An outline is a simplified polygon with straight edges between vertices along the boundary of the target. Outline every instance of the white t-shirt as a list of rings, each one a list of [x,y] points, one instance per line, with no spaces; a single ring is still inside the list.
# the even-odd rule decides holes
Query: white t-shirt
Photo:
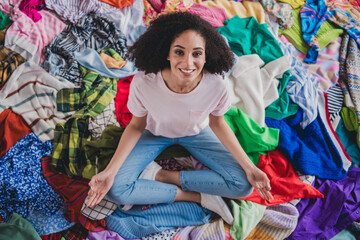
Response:
[[[182,94],[171,91],[166,85],[160,71],[156,74],[152,73],[146,75],[143,71],[136,73],[131,83],[127,107],[134,116],[141,117],[147,115],[147,124],[146,129],[155,135],[160,135],[165,137],[174,138],[196,135],[208,125],[210,113],[215,116],[220,116],[226,113],[229,109],[231,104],[226,84],[226,80],[221,76],[216,74],[211,74],[205,71],[201,80],[197,87],[188,93]]]

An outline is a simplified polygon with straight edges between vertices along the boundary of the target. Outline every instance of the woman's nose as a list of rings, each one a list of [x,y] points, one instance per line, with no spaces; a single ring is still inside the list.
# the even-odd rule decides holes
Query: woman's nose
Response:
[[[191,54],[187,54],[186,56],[185,54],[185,63],[188,65],[192,65],[193,61],[193,56]]]

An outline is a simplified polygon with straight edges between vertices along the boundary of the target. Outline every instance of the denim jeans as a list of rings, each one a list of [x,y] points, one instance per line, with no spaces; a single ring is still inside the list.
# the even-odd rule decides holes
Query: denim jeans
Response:
[[[245,197],[251,193],[253,189],[246,177],[244,170],[219,140],[208,125],[197,135],[178,138],[169,138],[160,136],[156,136],[147,130],[145,130],[130,154],[123,164],[115,177],[114,183],[106,197],[119,204],[145,204],[168,203],[174,202],[177,192],[177,186],[152,180],[138,179],[139,175],[148,164],[152,161],[166,148],[174,144],[178,144],[184,147],[198,160],[212,170],[180,171],[180,178],[181,188],[185,191],[193,191],[233,198]]]

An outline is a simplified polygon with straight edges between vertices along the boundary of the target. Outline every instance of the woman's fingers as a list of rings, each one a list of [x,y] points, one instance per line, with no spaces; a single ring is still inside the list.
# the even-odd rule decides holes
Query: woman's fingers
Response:
[[[257,189],[256,189],[260,196],[260,197],[269,201],[269,200],[273,200],[273,197],[271,193],[270,194],[271,187],[268,185],[265,186],[267,187],[264,187],[260,184],[258,184]]]

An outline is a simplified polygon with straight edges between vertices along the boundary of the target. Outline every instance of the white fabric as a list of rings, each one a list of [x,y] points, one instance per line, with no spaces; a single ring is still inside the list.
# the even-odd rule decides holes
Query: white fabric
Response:
[[[326,93],[321,90],[322,89],[317,89],[318,93],[318,109],[319,115],[322,121],[323,122],[328,134],[332,141],[333,145],[337,150],[340,156],[343,163],[343,169],[347,172],[350,167],[352,162],[349,155],[347,153],[345,149],[336,134],[336,133],[331,124],[328,111],[328,102]],[[346,98],[346,93],[345,95],[345,100]]]
[[[127,45],[131,47],[135,41],[146,29],[145,25],[143,21],[144,7],[143,0],[135,0],[131,6],[127,6],[122,8],[117,8],[111,11],[103,12],[100,15],[104,16],[111,21],[114,22],[115,26],[126,36],[127,40]]]
[[[195,135],[208,125],[208,118],[210,113],[216,116],[224,115],[230,108],[230,99],[228,93],[226,81],[221,76],[204,72],[203,77],[197,87],[189,93],[183,94],[176,93],[167,88],[160,71],[156,74],[151,73],[145,75],[144,72],[138,72],[134,77],[131,83],[128,104],[128,108],[133,115],[140,117],[147,115],[147,124],[146,128],[155,135],[159,135],[167,137],[174,138]]]
[[[29,62],[25,62],[14,71],[9,79],[0,91],[0,113],[7,108],[11,108],[13,112],[20,115],[26,122],[41,141],[53,140],[54,134],[54,129],[56,124],[64,121],[75,112],[70,112],[64,113],[57,110],[56,99],[56,95],[59,90],[65,88],[74,88],[74,86],[71,82],[65,81],[63,82],[55,78],[48,73],[36,64]]]
[[[268,63],[264,67],[264,63],[257,54],[252,54],[250,55],[246,55],[239,57],[235,67],[229,77],[231,83],[229,85],[233,92],[231,101],[233,105],[239,108],[246,113],[263,128],[265,125],[265,108],[278,98],[279,98],[277,87],[279,82],[275,77],[281,77],[284,72],[290,68],[289,64],[285,56]]]

